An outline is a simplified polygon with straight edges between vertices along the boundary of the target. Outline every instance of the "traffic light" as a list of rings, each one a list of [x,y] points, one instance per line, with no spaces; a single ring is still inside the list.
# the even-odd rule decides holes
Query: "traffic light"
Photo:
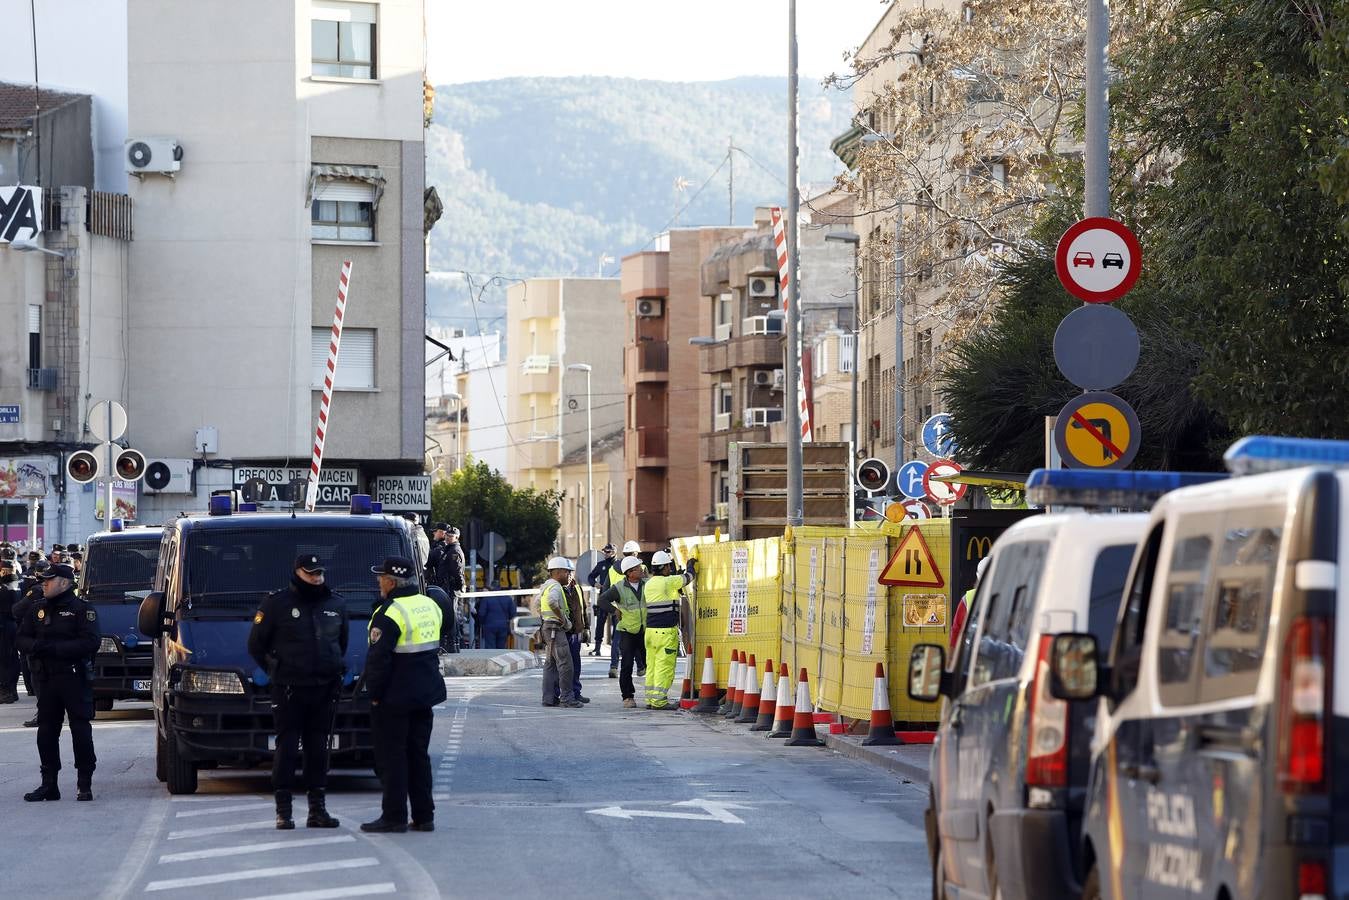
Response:
[[[113,467],[117,478],[123,481],[136,481],[141,479],[146,471],[147,463],[143,454],[137,450],[128,448],[121,451],[114,459]]]
[[[66,466],[67,476],[76,483],[83,484],[91,482],[98,477],[100,467],[98,455],[86,450],[80,450],[72,454],[67,461]]]
[[[890,470],[884,462],[875,458],[868,458],[858,465],[856,476],[857,485],[871,494],[885,490],[890,480]]]

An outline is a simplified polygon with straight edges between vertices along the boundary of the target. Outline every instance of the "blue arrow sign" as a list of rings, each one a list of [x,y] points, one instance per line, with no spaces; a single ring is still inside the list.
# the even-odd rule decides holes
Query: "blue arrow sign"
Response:
[[[928,465],[922,461],[911,460],[899,468],[896,478],[897,486],[903,495],[911,499],[922,499],[926,494],[923,482]]]
[[[949,458],[955,455],[957,448],[954,437],[951,432],[952,418],[950,414],[942,413],[931,416],[924,424],[922,430],[922,442],[928,453],[940,458]]]

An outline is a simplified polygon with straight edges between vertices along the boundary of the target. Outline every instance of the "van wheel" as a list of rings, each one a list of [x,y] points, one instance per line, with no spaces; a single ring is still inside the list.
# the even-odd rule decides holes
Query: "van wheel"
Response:
[[[1081,900],[1101,900],[1101,891],[1099,869],[1096,863],[1093,863],[1085,881],[1081,896]]]
[[[169,738],[165,739],[165,768],[166,782],[170,795],[194,794],[198,786],[197,768],[193,762],[182,757],[176,739]]]
[[[162,783],[167,781],[166,741],[156,727],[156,740],[155,767],[157,780]]]

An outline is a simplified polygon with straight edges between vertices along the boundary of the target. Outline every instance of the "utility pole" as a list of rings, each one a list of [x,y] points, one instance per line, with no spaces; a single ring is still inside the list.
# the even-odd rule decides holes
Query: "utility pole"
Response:
[[[734,154],[735,150],[733,138],[728,138],[728,156],[729,170],[728,187],[728,225],[734,225]]]
[[[896,376],[895,407],[895,473],[906,463],[904,421],[907,384],[906,371],[904,363],[904,316],[905,258],[903,240],[903,205],[896,205],[895,239],[895,264],[894,283],[896,296],[895,301],[895,354]]]
[[[787,174],[788,202],[785,223],[789,273],[786,322],[785,421],[787,436],[787,525],[798,526],[803,523],[803,462],[799,388],[800,380],[800,328],[797,232],[799,209],[797,116],[798,94],[798,64],[796,0],[789,0],[788,93],[788,161]]]
[[[1085,180],[1085,216],[1090,217],[1108,217],[1110,213],[1109,174],[1109,111],[1107,71],[1109,28],[1109,15],[1107,0],[1087,0],[1086,63]]]

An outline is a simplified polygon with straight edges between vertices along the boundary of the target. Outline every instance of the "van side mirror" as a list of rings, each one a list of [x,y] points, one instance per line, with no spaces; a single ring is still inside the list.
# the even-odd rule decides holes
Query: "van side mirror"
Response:
[[[914,700],[926,702],[936,701],[945,693],[949,692],[949,686],[944,679],[945,671],[945,648],[937,644],[919,644],[913,647],[910,655],[907,688],[908,696]]]
[[[141,602],[138,612],[137,628],[141,633],[153,639],[162,635],[165,600],[165,594],[161,592],[152,592]]]
[[[1101,669],[1098,663],[1098,649],[1095,637],[1088,633],[1062,633],[1054,636],[1051,653],[1050,693],[1057,699],[1070,701],[1091,699],[1099,695],[1102,682]]]

